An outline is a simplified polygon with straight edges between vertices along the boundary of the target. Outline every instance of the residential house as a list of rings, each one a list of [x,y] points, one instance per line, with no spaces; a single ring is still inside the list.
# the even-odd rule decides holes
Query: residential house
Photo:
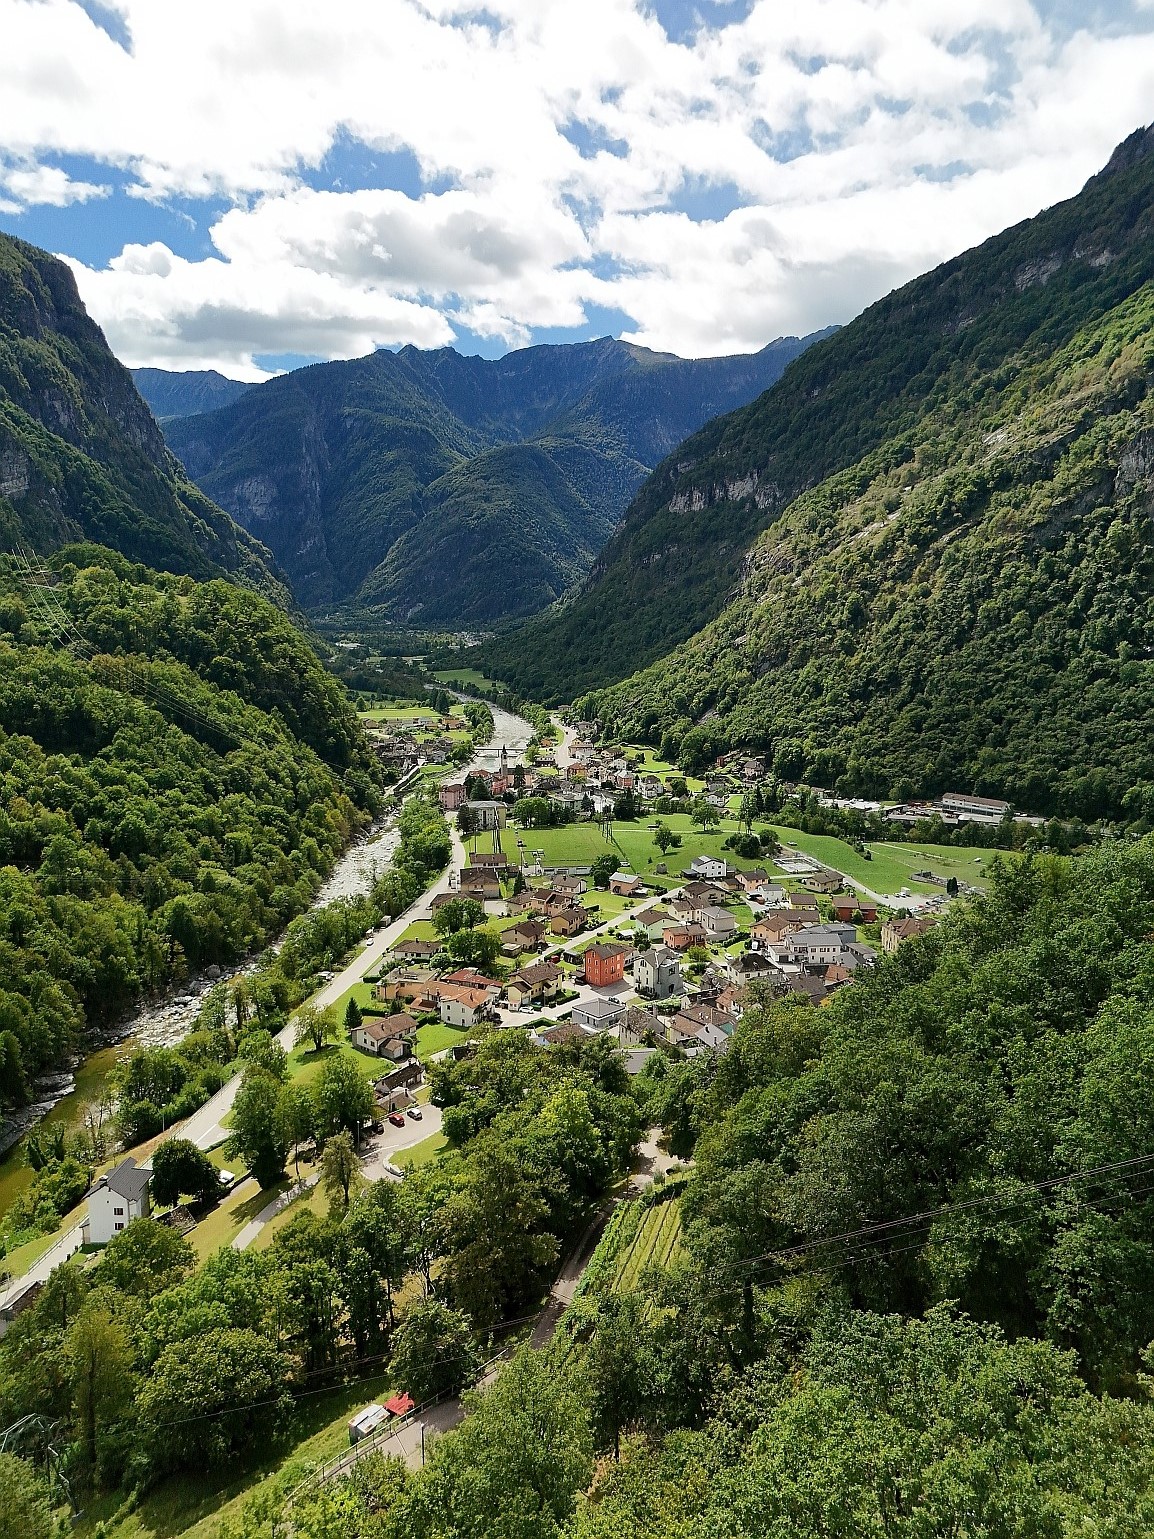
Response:
[[[601,1032],[616,1026],[625,1018],[627,1011],[625,1004],[621,999],[596,997],[591,1000],[575,1005],[570,1016],[574,1023]]]
[[[687,1006],[665,1022],[665,1038],[671,1045],[681,1048],[691,1056],[704,1050],[722,1048],[727,1042],[734,1025],[733,1017],[708,1005]]]
[[[471,987],[446,983],[437,985],[437,1009],[441,1019],[445,1024],[466,1029],[471,1028],[490,1015],[490,1008],[499,991],[495,985],[490,988]]]
[[[683,923],[673,922],[662,931],[662,943],[674,951],[685,951],[694,946],[706,944],[708,938],[707,933],[702,925],[695,923]]]
[[[625,962],[630,953],[630,947],[608,942],[601,942],[590,945],[584,954],[584,981],[594,987],[607,987],[623,981]]]
[[[679,992],[681,987],[680,961],[675,951],[663,945],[639,952],[634,959],[633,976],[637,992],[646,998],[665,999]]]
[[[856,931],[852,925],[836,922],[826,925],[806,926],[792,935],[791,940],[795,958],[809,967],[822,968],[842,961],[849,944],[856,939]]]
[[[545,961],[527,966],[514,974],[506,986],[506,996],[510,1007],[518,1008],[541,1003],[555,995],[558,991],[563,975],[560,968],[554,963]]]
[[[509,862],[507,856],[502,852],[485,852],[473,850],[469,852],[468,865],[470,873],[474,871],[487,871],[499,877],[504,876],[509,868]]]
[[[436,1008],[436,975],[430,968],[410,967],[396,970],[374,988],[378,999],[389,1001],[396,999],[405,1000],[418,1012],[430,1011]]]
[[[463,987],[492,990],[494,999],[499,995],[500,986],[493,978],[472,967],[462,967],[445,975],[441,982]]]
[[[416,938],[403,939],[394,944],[392,949],[395,956],[406,962],[425,962],[439,952],[443,948],[439,942]]]
[[[881,944],[884,951],[891,954],[897,950],[899,945],[908,940],[913,939],[927,932],[934,925],[934,920],[929,918],[911,917],[886,920],[881,929]]]
[[[438,798],[442,809],[448,812],[456,812],[464,803],[466,799],[465,785],[461,782],[445,782],[439,787]]]
[[[550,932],[555,935],[568,938],[580,933],[587,923],[587,911],[579,905],[572,906],[554,911],[550,914],[549,923]]]
[[[533,919],[523,919],[505,929],[502,933],[503,949],[507,954],[515,956],[523,952],[536,951],[544,941],[546,933],[546,925],[542,921]]]
[[[658,1039],[664,1035],[664,1022],[655,1012],[638,1006],[630,1006],[619,1024],[618,1035],[621,1046],[634,1046]]]
[[[750,930],[751,944],[755,949],[762,949],[771,944],[775,944],[802,927],[804,919],[787,911],[770,911],[763,917],[755,921]]]
[[[651,942],[660,940],[664,929],[671,921],[671,915],[667,910],[657,907],[651,907],[631,917],[631,922],[638,927],[645,929],[648,938]]]
[[[386,1112],[411,1104],[413,1091],[421,1085],[424,1075],[420,1060],[414,1056],[398,1063],[374,1082],[374,1094],[377,1102]]]
[[[471,800],[465,804],[475,820],[474,826],[480,831],[491,831],[506,827],[507,808],[504,802],[489,800]]]
[[[811,892],[823,894],[832,894],[841,890],[843,883],[843,879],[840,874],[820,867],[817,871],[809,872],[801,877],[802,886]]]
[[[737,883],[741,890],[747,893],[761,893],[769,883],[768,873],[763,868],[747,871],[737,871],[736,876]]]
[[[641,878],[635,874],[619,871],[611,876],[609,883],[609,891],[617,896],[630,897],[642,894],[645,890]]]
[[[540,1029],[532,1034],[532,1040],[543,1046],[563,1046],[587,1041],[592,1034],[592,1030],[571,1020],[557,1023],[549,1027]]]
[[[417,1030],[417,1022],[406,1014],[386,1017],[366,1017],[350,1031],[350,1041],[364,1052],[398,1062],[412,1055],[412,1046],[407,1037]]]
[[[722,904],[730,900],[732,895],[725,887],[716,882],[696,881],[685,884],[682,894],[683,899],[692,904],[698,913],[704,906]]]
[[[135,1159],[129,1156],[104,1175],[99,1177],[89,1192],[87,1214],[82,1231],[84,1244],[105,1245],[135,1219],[148,1217],[151,1211],[150,1196],[151,1171],[138,1166]]]
[[[467,868],[461,872],[459,892],[462,897],[468,897],[480,902],[495,902],[501,898],[501,888],[499,878],[489,870],[484,869],[478,870]]]
[[[733,939],[737,929],[737,922],[733,915],[725,909],[718,906],[707,906],[701,910],[700,923],[713,941],[723,944]]]
[[[724,859],[712,855],[702,854],[692,860],[686,874],[692,879],[701,880],[719,880],[725,878],[728,873],[728,865]]]
[[[743,986],[753,980],[770,976],[776,971],[775,964],[764,952],[751,949],[730,958],[727,963],[727,973],[736,985]]]
[[[565,895],[571,898],[577,897],[587,892],[588,886],[586,877],[580,873],[574,872],[558,872],[552,878],[552,890],[557,893]]]
[[[877,916],[877,906],[854,894],[847,896],[835,897],[830,900],[835,919],[846,921],[852,920],[855,913],[860,912],[863,923],[873,923]]]

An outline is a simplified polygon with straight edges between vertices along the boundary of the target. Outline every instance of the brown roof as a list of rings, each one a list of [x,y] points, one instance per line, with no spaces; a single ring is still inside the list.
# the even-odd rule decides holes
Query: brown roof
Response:
[[[627,955],[631,949],[629,946],[605,942],[593,944],[587,948],[586,954],[592,954],[602,960],[607,960],[619,955]]]
[[[546,961],[542,961],[528,966],[518,971],[509,982],[514,983],[520,981],[531,985],[544,982],[550,982],[561,976],[561,969],[555,964]]]

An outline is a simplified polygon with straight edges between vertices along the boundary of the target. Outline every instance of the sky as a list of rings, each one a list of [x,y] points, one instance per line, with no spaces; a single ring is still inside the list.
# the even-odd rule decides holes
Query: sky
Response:
[[[1124,136],[1154,117],[1154,0],[477,0],[4,0],[0,0],[0,228],[63,255],[116,354],[129,365],[214,369],[247,380],[315,359],[347,358],[408,343],[496,356],[513,347],[611,335],[688,357],[753,351],[775,338],[845,321],[901,282],[1079,189]]]

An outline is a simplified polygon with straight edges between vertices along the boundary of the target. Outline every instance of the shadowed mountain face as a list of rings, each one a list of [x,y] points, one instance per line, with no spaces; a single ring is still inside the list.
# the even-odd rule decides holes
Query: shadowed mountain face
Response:
[[[381,352],[350,362],[313,366],[254,387],[218,411],[165,422],[167,440],[202,489],[275,552],[300,602],[313,608],[351,602],[379,606],[390,618],[426,625],[475,628],[534,613],[582,581],[651,466],[701,423],[760,394],[812,340],[789,338],[749,356],[691,361],[653,353],[615,341],[527,348],[492,362],[450,350]]]
[[[660,658],[712,621],[773,563],[773,536],[802,518],[798,497],[839,474],[870,479],[866,458],[884,451],[899,465],[912,455],[930,456],[929,427],[1009,390],[1033,363],[1053,357],[1154,278],[1154,167],[1148,131],[1131,138],[1078,196],[1006,231],[891,294],[832,336],[807,350],[763,398],[702,428],[665,460],[641,489],[579,597],[486,649],[488,669],[536,698],[559,699],[610,683]],[[797,567],[793,533],[788,535],[791,592],[800,604],[819,575],[809,556]],[[710,709],[703,692],[676,704],[667,697],[662,708],[683,716]],[[772,671],[777,662],[771,655],[750,657],[750,669]],[[826,666],[831,678],[845,673],[840,651]],[[803,622],[798,611],[797,641],[803,645]]]
[[[152,566],[204,578],[226,572],[285,596],[270,569],[266,552],[190,482],[179,462],[168,452],[160,430],[127,371],[111,353],[100,330],[83,309],[70,268],[44,251],[0,234],[0,548],[22,541],[43,552],[78,539],[92,539]]]

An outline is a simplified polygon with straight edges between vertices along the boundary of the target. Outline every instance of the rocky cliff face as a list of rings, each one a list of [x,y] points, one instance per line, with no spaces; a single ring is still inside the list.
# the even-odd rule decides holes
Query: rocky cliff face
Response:
[[[284,596],[266,553],[190,483],[126,370],[112,355],[101,332],[83,307],[70,269],[48,254],[11,237],[0,236],[0,545],[25,542],[43,551],[80,538],[98,541],[155,567],[207,577],[224,570]]]

